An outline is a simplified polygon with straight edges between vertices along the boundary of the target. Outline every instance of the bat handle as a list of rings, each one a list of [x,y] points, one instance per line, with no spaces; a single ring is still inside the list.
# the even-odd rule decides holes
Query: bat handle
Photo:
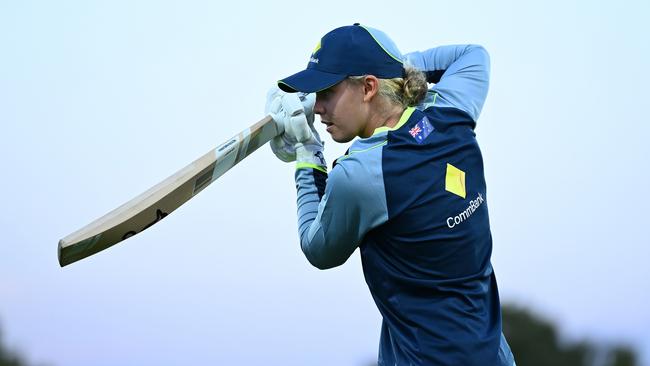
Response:
[[[269,115],[265,118],[269,118],[271,120],[270,122],[274,124],[276,128],[277,133],[276,136],[278,136],[284,133],[285,132],[284,125],[281,123],[276,122],[271,115]]]

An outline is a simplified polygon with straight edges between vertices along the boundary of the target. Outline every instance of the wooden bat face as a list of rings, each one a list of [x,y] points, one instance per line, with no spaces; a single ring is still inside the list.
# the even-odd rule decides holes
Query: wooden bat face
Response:
[[[157,223],[190,199],[231,168],[279,133],[278,128],[269,115],[258,122],[199,158],[170,177],[100,218],[60,240],[58,246],[58,255],[59,263],[62,267],[87,257],[112,246],[145,230]]]

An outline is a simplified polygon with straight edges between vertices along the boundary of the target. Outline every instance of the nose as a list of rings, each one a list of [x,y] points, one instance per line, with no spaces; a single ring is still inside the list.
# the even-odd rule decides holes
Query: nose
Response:
[[[317,93],[314,107],[314,113],[320,115],[324,114],[325,111],[322,99]]]

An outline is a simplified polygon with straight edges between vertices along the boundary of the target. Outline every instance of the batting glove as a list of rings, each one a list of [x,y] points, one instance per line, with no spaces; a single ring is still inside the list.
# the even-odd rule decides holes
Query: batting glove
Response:
[[[276,86],[269,90],[267,96],[266,113],[272,116],[282,133],[271,140],[270,144],[273,152],[279,159],[286,162],[297,161],[299,167],[311,167],[325,169],[326,164],[323,155],[323,144],[314,126],[314,115],[313,110],[315,99],[315,94],[285,93]]]

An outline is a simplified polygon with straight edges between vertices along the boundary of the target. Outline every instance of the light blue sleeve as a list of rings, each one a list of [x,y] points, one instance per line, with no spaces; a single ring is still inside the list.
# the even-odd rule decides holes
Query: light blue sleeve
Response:
[[[298,194],[298,220],[301,248],[310,263],[321,270],[338,266],[344,263],[359,245],[365,234],[372,229],[386,222],[388,217],[385,193],[381,168],[381,148],[376,150],[362,153],[342,159],[334,167],[328,177],[323,196],[319,198],[318,190],[311,169],[298,169],[295,176]]]
[[[428,81],[437,83],[430,90],[436,93],[435,106],[448,106],[457,108],[467,112],[476,122],[479,116],[487,96],[489,85],[490,61],[488,53],[481,45],[448,45],[434,48],[419,52],[414,52],[404,55],[405,62],[422,71],[427,72]]]

